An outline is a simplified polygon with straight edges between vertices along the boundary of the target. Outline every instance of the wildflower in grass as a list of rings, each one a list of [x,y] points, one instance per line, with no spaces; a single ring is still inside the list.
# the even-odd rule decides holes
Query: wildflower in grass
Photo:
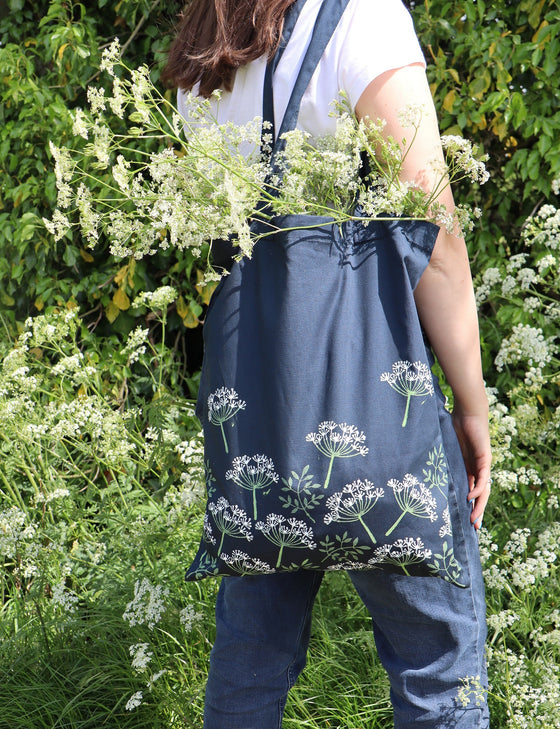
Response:
[[[161,670],[157,672],[151,676],[150,677],[147,683],[147,688],[151,691],[153,687],[157,680],[158,680],[169,671],[166,669],[161,669]]]
[[[159,585],[152,584],[146,577],[141,580],[136,580],[134,587],[134,599],[128,603],[122,617],[130,626],[146,624],[149,629],[153,629],[160,620],[166,609],[164,600],[169,595],[169,590]]]
[[[502,371],[506,365],[518,363],[524,361],[533,366],[542,367],[550,362],[557,348],[552,342],[552,338],[545,338],[542,329],[522,324],[517,324],[513,327],[511,335],[503,340],[499,351],[494,361],[498,371]]]
[[[366,437],[364,433],[359,431],[355,426],[344,423],[338,424],[332,421],[324,421],[319,424],[317,432],[309,433],[306,437],[306,442],[312,442],[319,451],[330,459],[324,487],[327,488],[330,480],[334,458],[347,458],[366,455],[370,451],[364,444]]]
[[[3,557],[13,559],[27,541],[32,540],[35,535],[37,528],[28,518],[27,514],[17,506],[13,506],[0,512],[0,555]]]
[[[131,711],[138,707],[142,704],[143,696],[143,691],[137,691],[130,697],[126,704],[125,708],[127,711]]]
[[[391,372],[381,373],[380,380],[387,383],[394,390],[407,398],[405,411],[402,423],[402,427],[406,426],[408,419],[410,403],[412,397],[421,397],[433,395],[434,389],[431,370],[427,365],[421,362],[397,361],[392,366]]]
[[[132,668],[138,673],[142,673],[148,665],[153,657],[153,652],[149,650],[150,644],[146,643],[140,643],[129,646],[129,652],[132,659],[131,664]]]
[[[437,520],[437,515],[436,510],[437,504],[429,489],[419,482],[417,478],[411,474],[405,474],[402,481],[395,479],[390,479],[386,485],[392,489],[396,500],[402,511],[402,513],[386,533],[388,537],[399,524],[406,514],[419,518],[427,518],[432,522]]]
[[[487,617],[487,624],[489,629],[493,630],[497,633],[502,632],[513,625],[520,620],[520,616],[512,610],[508,609],[494,614],[489,614]]]
[[[149,330],[140,326],[139,326],[128,334],[125,346],[120,350],[120,354],[127,357],[127,363],[131,365],[138,361],[141,355],[146,354],[146,343],[148,340]]]
[[[326,505],[329,511],[324,518],[325,525],[333,522],[344,523],[359,521],[374,545],[376,542],[376,538],[362,518],[373,509],[379,498],[384,497],[384,489],[375,487],[371,481],[359,479],[344,486],[341,492],[334,492],[327,500]]]
[[[473,182],[477,182],[483,185],[489,178],[489,174],[486,169],[484,163],[485,160],[477,160],[474,155],[473,145],[470,141],[456,135],[444,135],[441,139],[443,149],[452,161],[452,170],[460,170],[461,174],[468,178]]]
[[[203,620],[203,614],[196,611],[192,605],[188,605],[180,611],[179,615],[179,619],[181,624],[186,632],[191,632],[196,625],[200,624]]]
[[[257,522],[255,526],[257,530],[261,531],[266,538],[274,544],[280,547],[276,568],[280,568],[284,548],[302,548],[315,549],[316,546],[312,529],[303,522],[294,518],[288,518],[281,515],[273,514],[268,514],[265,522]]]
[[[77,610],[77,604],[79,601],[79,597],[71,592],[67,589],[63,579],[63,581],[51,586],[51,600],[54,605],[57,605],[62,608],[65,612],[72,613]]]
[[[233,388],[221,387],[209,395],[208,400],[208,418],[209,422],[220,427],[222,434],[224,444],[225,452],[229,454],[229,449],[224,429],[224,423],[234,417],[238,412],[246,408],[246,402],[241,400],[236,392]]]
[[[375,549],[374,556],[368,560],[369,564],[373,566],[381,564],[390,564],[401,568],[406,575],[410,574],[407,568],[413,565],[425,562],[432,554],[431,550],[425,548],[423,541],[419,538],[408,537],[396,540],[394,543],[381,546]]]
[[[244,455],[233,458],[232,468],[226,472],[225,477],[244,489],[251,491],[253,495],[253,518],[257,520],[257,502],[256,497],[257,491],[262,491],[263,494],[269,494],[271,484],[278,482],[279,478],[278,474],[274,471],[274,464],[272,460],[263,454],[256,454],[251,457]]]
[[[146,306],[153,311],[164,311],[178,298],[178,291],[174,287],[168,286],[163,286],[153,291],[145,291],[136,296],[132,304],[133,308],[142,306]]]
[[[221,535],[221,539],[218,548],[218,554],[220,554],[226,533],[229,537],[239,538],[243,538],[251,542],[253,538],[251,531],[251,520],[247,515],[245,511],[235,504],[230,504],[224,497],[220,497],[216,503],[212,502],[208,502],[208,509],[212,515],[212,519]]]

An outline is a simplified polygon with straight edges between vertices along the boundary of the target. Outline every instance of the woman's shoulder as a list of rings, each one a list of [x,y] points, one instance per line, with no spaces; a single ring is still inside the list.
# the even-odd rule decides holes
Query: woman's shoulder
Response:
[[[411,15],[401,0],[350,0],[347,10],[342,19],[335,39],[337,62],[337,73],[339,88],[344,89],[353,105],[370,82],[386,71],[416,63],[424,63],[424,56],[417,37]]]

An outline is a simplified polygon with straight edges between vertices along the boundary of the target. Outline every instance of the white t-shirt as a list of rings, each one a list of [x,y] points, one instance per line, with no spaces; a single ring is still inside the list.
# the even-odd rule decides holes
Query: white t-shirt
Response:
[[[425,63],[409,12],[400,0],[350,0],[348,5],[320,61],[302,100],[297,127],[316,137],[333,134],[335,130],[335,119],[328,114],[332,111],[332,102],[338,100],[342,90],[353,108],[368,85],[378,76],[387,71],[416,63]],[[312,35],[313,28],[322,0],[307,0],[302,10],[273,78],[275,123],[278,130],[299,70]],[[242,125],[262,115],[262,90],[267,59],[262,57],[237,70],[232,92],[223,92],[219,101],[212,100],[213,114],[219,123],[231,122]],[[184,92],[178,91],[178,108],[183,117],[188,118]]]

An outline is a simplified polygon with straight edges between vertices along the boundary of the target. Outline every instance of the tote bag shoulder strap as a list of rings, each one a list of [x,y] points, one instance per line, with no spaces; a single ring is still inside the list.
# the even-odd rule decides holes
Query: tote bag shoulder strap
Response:
[[[273,150],[273,155],[283,148],[281,136],[286,132],[295,128],[297,121],[301,101],[316,68],[350,0],[323,0],[313,29],[312,36],[296,80],[282,121],[279,128],[277,140]],[[276,54],[267,66],[264,83],[263,96],[263,120],[271,124],[274,138],[274,110],[272,80],[273,74],[286,47],[305,0],[298,0],[288,11],[286,19],[282,41]]]

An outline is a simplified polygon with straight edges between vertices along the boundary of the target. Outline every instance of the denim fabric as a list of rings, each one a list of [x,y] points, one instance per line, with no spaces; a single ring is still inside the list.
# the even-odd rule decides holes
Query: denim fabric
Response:
[[[378,653],[390,679],[395,729],[486,729],[489,725],[487,706],[462,706],[457,700],[460,678],[479,675],[482,685],[486,685],[484,643],[486,635],[484,593],[476,534],[470,523],[466,494],[462,494],[462,526],[466,540],[471,587],[463,590],[441,579],[403,576],[375,571],[347,573],[370,614]],[[305,665],[310,633],[312,606],[323,577],[323,572],[301,571],[295,573],[223,578],[216,606],[217,636],[211,655],[205,707],[205,729],[280,729],[287,694]]]

